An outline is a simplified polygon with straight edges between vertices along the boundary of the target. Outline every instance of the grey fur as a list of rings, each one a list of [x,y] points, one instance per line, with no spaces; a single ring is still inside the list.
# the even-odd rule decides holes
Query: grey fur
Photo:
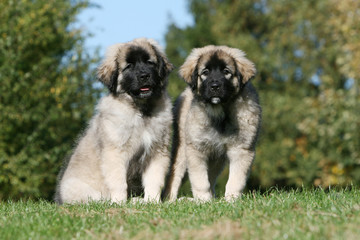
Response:
[[[172,164],[165,191],[165,197],[172,201],[176,200],[184,173],[188,171],[194,198],[203,201],[207,201],[213,198],[215,194],[214,188],[218,177],[227,162],[230,162],[229,177],[226,187],[225,198],[229,201],[240,196],[245,186],[255,154],[255,147],[261,120],[261,109],[256,91],[252,84],[248,82],[255,74],[254,64],[247,59],[242,51],[224,46],[207,46],[203,48],[194,49],[180,69],[180,74],[193,89],[189,87],[181,94],[175,106],[174,116],[175,130],[172,154]],[[210,60],[215,55],[226,64],[226,67],[232,71],[227,77],[235,90],[231,99],[225,103],[219,104],[220,99],[213,97],[210,102],[205,102],[200,90],[203,83],[205,84],[206,77],[200,74],[206,67]]]

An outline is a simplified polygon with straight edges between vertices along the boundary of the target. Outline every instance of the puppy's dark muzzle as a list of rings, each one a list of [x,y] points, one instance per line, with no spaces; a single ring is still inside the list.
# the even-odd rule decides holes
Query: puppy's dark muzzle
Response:
[[[208,88],[210,99],[211,103],[213,104],[217,104],[221,102],[221,99],[223,87],[221,83],[222,82],[217,81],[213,81],[209,83]]]
[[[221,81],[215,80],[211,80],[208,84],[208,90],[211,95],[213,95],[217,96],[221,93],[223,89],[223,85]]]
[[[149,80],[150,76],[150,74],[148,73],[141,73],[138,77],[140,81],[144,83],[145,82]]]
[[[140,84],[140,86],[138,90],[137,95],[140,98],[147,98],[152,96],[153,92],[153,84],[151,80],[151,75],[148,73],[140,73],[137,77],[138,80]]]
[[[216,82],[212,83],[210,85],[210,91],[214,92],[218,92],[220,89],[220,83]]]

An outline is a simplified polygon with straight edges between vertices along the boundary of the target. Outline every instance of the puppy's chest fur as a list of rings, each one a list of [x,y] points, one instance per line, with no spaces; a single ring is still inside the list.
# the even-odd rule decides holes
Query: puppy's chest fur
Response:
[[[252,120],[258,118],[249,111],[244,103],[238,103],[226,108],[219,106],[203,106],[196,102],[194,102],[188,114],[188,119],[193,119],[190,124],[186,124],[187,127],[186,132],[190,143],[195,145],[199,149],[205,150],[208,149],[217,149],[220,151],[226,150],[226,148],[234,146],[240,146],[246,148],[250,148],[254,137],[254,130],[257,126],[257,123]],[[194,119],[200,119],[195,121]]]
[[[165,135],[169,134],[169,124],[171,121],[171,108],[170,103],[167,102],[162,106],[155,110],[153,115],[149,117],[143,115],[135,108],[130,107],[129,104],[124,104],[110,99],[109,103],[104,103],[100,113],[102,116],[104,128],[105,130],[102,135],[104,138],[104,144],[109,143],[114,144],[114,147],[127,145],[133,149],[135,153],[140,148],[144,148],[144,153],[149,153],[157,143],[162,141]],[[119,105],[122,104],[122,106],[112,106],[115,105]]]
[[[191,120],[192,124],[187,124],[186,133],[188,137],[187,139],[193,144],[204,149],[213,149],[214,147],[218,149],[224,148],[224,145],[226,145],[230,142],[236,140],[238,133],[238,125],[233,116],[232,116],[227,113],[223,112],[223,109],[208,109],[200,108],[195,105],[190,110],[188,118],[203,120],[201,121],[192,121]]]
[[[150,153],[153,149],[154,145],[157,145],[162,139],[167,132],[163,122],[161,118],[149,118],[138,114],[137,113],[133,120],[129,124],[129,129],[131,129],[133,133],[131,137],[130,141],[132,146],[136,146],[138,144],[133,144],[133,142],[137,142],[141,145],[139,147],[143,149],[144,154]],[[158,137],[161,136],[162,138]]]

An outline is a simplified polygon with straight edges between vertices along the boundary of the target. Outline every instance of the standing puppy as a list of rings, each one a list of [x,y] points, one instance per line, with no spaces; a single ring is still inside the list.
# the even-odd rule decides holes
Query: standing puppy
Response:
[[[223,169],[226,162],[229,162],[229,177],[226,186],[225,195],[226,201],[239,197],[245,186],[250,169],[255,156],[255,145],[261,123],[261,109],[256,91],[249,81],[254,75],[256,70],[253,63],[247,59],[241,50],[224,46],[215,46],[211,45],[193,50],[181,67],[180,72],[181,77],[188,83],[189,87],[180,95],[175,105],[174,140],[172,154],[172,165],[164,195],[172,201],[176,199],[180,185],[187,168],[194,198],[199,200],[206,201],[212,199],[215,194],[214,189],[217,177]]]
[[[109,48],[105,59],[98,69],[98,79],[110,89],[110,95],[102,98],[96,108],[96,112],[83,136],[79,141],[67,165],[59,175],[59,180],[55,200],[60,203],[86,202],[90,200],[97,200],[108,199],[114,202],[121,202],[126,200],[128,196],[143,194],[146,201],[159,201],[161,190],[164,184],[164,178],[170,162],[170,157],[168,151],[172,120],[171,107],[171,102],[166,91],[167,78],[173,67],[155,41],[142,38],[126,43],[116,44]]]

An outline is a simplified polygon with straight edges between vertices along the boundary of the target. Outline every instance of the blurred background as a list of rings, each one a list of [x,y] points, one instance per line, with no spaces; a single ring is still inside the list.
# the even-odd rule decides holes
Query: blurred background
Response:
[[[345,186],[360,186],[360,2],[356,0],[305,0],[301,1],[285,0],[200,0],[156,1],[136,0],[132,1],[40,0],[1,0],[0,8],[0,199],[40,198],[51,199],[54,193],[56,178],[63,161],[69,154],[93,113],[94,107],[100,96],[106,92],[103,86],[96,82],[95,69],[105,52],[106,47],[117,42],[125,42],[137,37],[150,37],[160,42],[172,63],[178,68],[192,49],[210,44],[227,45],[244,50],[257,67],[257,75],[252,81],[258,90],[263,108],[263,120],[261,133],[257,148],[257,154],[247,188],[264,190],[275,185],[281,188]],[[174,70],[170,77],[168,89],[174,100],[186,86]],[[219,179],[218,191],[222,193],[227,177],[226,169]]]

